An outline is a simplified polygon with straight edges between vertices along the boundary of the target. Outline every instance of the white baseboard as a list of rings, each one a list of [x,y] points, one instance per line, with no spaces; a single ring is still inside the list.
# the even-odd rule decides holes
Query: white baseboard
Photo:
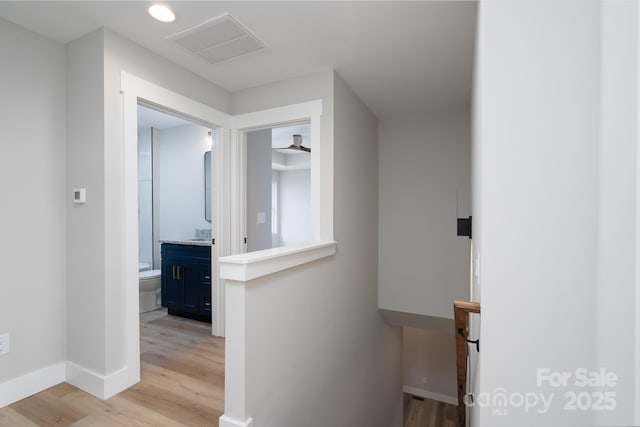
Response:
[[[0,408],[7,406],[13,403],[65,381],[66,374],[65,363],[61,362],[56,364],[37,370],[0,384]]]
[[[66,367],[66,382],[92,395],[101,399],[104,399],[104,376],[101,375],[82,367],[72,362],[67,362]]]
[[[131,375],[130,369],[125,367],[109,375],[102,375],[80,366],[72,362],[67,362],[66,367],[66,382],[98,398],[105,400],[133,385],[139,381],[139,375]]]
[[[254,423],[253,417],[246,420],[242,421],[231,418],[223,414],[223,415],[219,417],[219,427],[253,427]]]
[[[456,397],[454,397],[437,393],[405,385],[403,388],[403,392],[414,395],[420,397],[438,401],[458,406],[458,401]]]
[[[115,395],[140,382],[140,368],[139,365],[135,367],[125,367],[105,377],[105,400]]]
[[[67,382],[101,399],[107,399],[140,381],[139,370],[134,372],[126,367],[106,376],[98,374],[69,361],[58,363],[29,373],[0,384],[0,408],[4,407],[61,383]]]

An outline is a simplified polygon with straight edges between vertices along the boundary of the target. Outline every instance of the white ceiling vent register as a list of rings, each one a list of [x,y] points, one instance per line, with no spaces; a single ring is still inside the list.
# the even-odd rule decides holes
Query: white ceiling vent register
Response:
[[[230,14],[226,14],[192,27],[166,38],[173,41],[212,64],[223,62],[245,55],[258,52],[267,48],[265,44],[259,40]]]

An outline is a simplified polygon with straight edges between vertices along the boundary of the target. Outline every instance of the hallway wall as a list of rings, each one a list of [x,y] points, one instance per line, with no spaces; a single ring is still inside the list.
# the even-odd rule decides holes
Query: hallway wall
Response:
[[[466,300],[469,296],[469,261],[470,239],[457,236],[456,218],[470,216],[470,112],[466,109],[381,119],[379,127],[379,239],[379,308],[449,319],[453,318],[452,300],[457,299]]]
[[[73,272],[68,281],[68,314],[70,321],[68,336],[68,357],[90,381],[94,389],[125,368],[125,344],[122,332],[125,323],[124,302],[124,262],[122,255],[125,237],[124,233],[123,134],[123,108],[120,90],[120,75],[123,70],[223,111],[229,109],[229,94],[206,80],[106,29],[99,29],[69,44],[67,48],[68,62],[68,92],[73,96],[67,107],[68,117],[67,128],[74,132],[69,135],[68,166],[73,173],[68,183],[75,182],[92,188],[85,209],[75,213],[69,227],[69,243],[67,249],[67,258],[71,263],[68,270]]]
[[[341,79],[331,71],[243,91],[233,96],[234,114],[316,99],[323,99],[322,135],[334,149],[335,188],[334,232],[338,245],[334,256],[251,281],[247,286],[247,401],[252,402],[251,414],[258,424],[268,426],[349,426],[396,427],[402,424],[401,330],[386,324],[377,307],[377,120]],[[332,155],[331,150],[323,150],[323,155]]]
[[[66,281],[66,209],[80,208],[72,205],[72,191],[66,191],[65,130],[65,46],[44,38],[0,18],[0,82],[3,88],[0,100],[0,192],[2,199],[0,230],[0,264],[2,268],[2,278],[0,286],[0,334],[10,333],[10,353],[0,356],[0,408],[9,402],[5,399],[21,394],[26,390],[9,381],[28,374],[36,375],[20,385],[48,387],[64,379],[64,363],[67,354]]]
[[[485,2],[481,6],[474,123],[474,260],[474,292],[481,297],[482,310],[478,392],[491,393],[500,388],[512,393],[536,392],[555,399],[546,411],[509,406],[507,414],[496,414],[491,406],[474,407],[474,425],[490,426],[589,425],[637,425],[637,391],[633,386],[638,377],[637,316],[638,86],[638,2],[581,1],[553,2]],[[598,410],[583,401],[581,410],[572,410],[567,392],[595,398],[602,392],[614,392],[615,409]],[[577,369],[600,373],[600,369],[619,378],[612,386],[596,387],[579,384]],[[570,374],[566,385],[556,386],[539,377],[540,369]]]

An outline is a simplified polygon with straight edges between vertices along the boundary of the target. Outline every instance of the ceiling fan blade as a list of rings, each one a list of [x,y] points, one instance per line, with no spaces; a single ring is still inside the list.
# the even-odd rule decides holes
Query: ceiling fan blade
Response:
[[[274,150],[288,150],[286,149],[294,150],[298,151],[311,152],[311,148],[305,147],[301,145],[300,146],[294,145],[293,144],[287,147],[275,147],[271,149]]]

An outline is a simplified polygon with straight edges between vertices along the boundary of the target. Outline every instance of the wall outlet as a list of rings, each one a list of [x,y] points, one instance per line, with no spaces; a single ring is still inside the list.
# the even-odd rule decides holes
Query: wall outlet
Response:
[[[4,355],[10,352],[10,338],[8,333],[6,334],[0,335],[0,355]]]
[[[428,382],[428,377],[424,376],[422,380],[423,384],[427,384]]]

